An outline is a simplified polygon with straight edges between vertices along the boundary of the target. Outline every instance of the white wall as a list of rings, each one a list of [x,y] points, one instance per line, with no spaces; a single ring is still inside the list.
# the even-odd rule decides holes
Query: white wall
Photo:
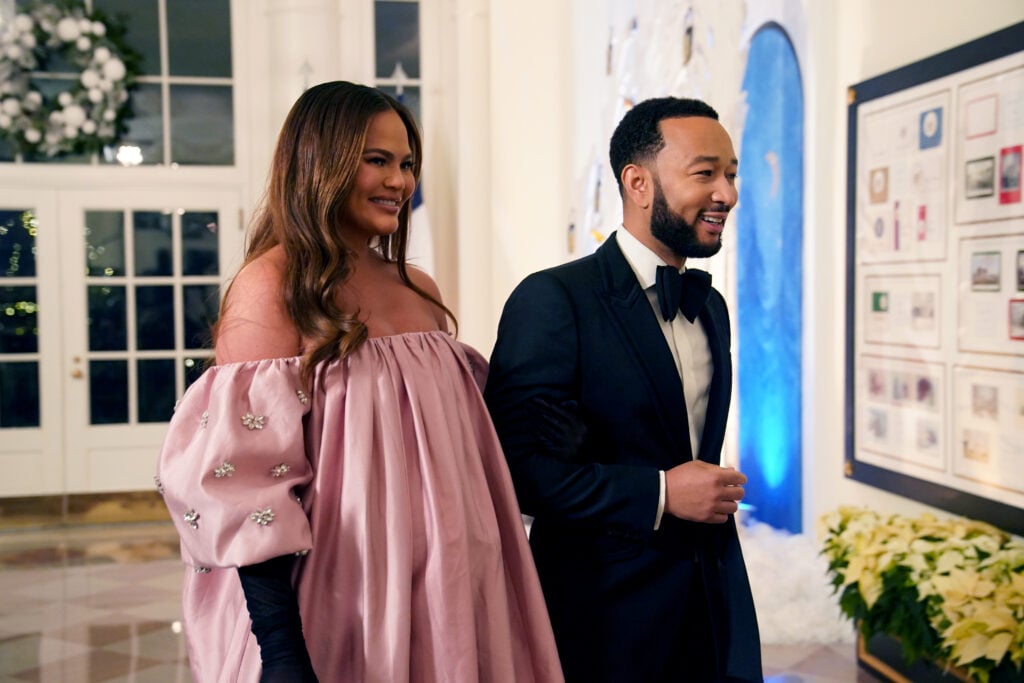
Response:
[[[843,503],[863,504],[882,510],[914,514],[930,509],[910,500],[841,477],[844,433],[843,411],[844,319],[846,302],[845,283],[845,246],[846,138],[847,126],[846,87],[1024,20],[1024,3],[1019,0],[989,0],[982,4],[958,0],[867,0],[851,2],[805,0],[820,93],[813,105],[823,126],[813,141],[808,191],[815,193],[816,212],[807,219],[806,229],[828,231],[806,258],[821,265],[820,276],[814,284],[821,294],[813,312],[813,367],[820,369],[813,392],[805,394],[814,435],[805,450],[805,522],[812,522],[818,514]],[[949,516],[945,511],[930,510],[941,516]]]

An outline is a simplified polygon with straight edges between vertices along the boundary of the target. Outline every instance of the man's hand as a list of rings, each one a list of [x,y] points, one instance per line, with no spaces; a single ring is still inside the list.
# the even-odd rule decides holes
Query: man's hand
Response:
[[[746,476],[734,469],[720,467],[703,461],[695,460],[677,466],[665,472],[666,489],[665,512],[679,518],[689,521],[720,524],[726,522],[729,515],[737,512],[739,502],[745,494],[743,486],[747,480]]]

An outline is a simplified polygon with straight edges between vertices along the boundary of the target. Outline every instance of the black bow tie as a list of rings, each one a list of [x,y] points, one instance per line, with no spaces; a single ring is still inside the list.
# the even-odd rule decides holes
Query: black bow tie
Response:
[[[711,274],[698,269],[687,269],[681,275],[676,268],[669,266],[658,266],[656,274],[656,290],[660,311],[665,321],[673,321],[677,311],[681,310],[685,318],[692,323],[706,304],[711,286]]]

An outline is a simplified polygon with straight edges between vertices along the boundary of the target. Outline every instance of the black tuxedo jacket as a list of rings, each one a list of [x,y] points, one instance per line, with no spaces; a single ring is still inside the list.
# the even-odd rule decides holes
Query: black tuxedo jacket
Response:
[[[651,306],[612,235],[593,255],[529,276],[512,293],[502,314],[485,394],[507,458],[522,511],[534,517],[530,540],[568,681],[686,681],[685,663],[672,660],[686,619],[687,587],[697,571],[709,592],[721,656],[729,676],[741,680],[762,681],[759,641],[755,613],[733,518],[723,525],[690,523],[665,515],[657,532],[654,527],[660,488],[658,470],[667,470],[691,458],[686,408],[679,373]],[[730,326],[724,298],[714,289],[699,319],[708,337],[714,368],[699,459],[718,464],[723,441],[731,391]]]

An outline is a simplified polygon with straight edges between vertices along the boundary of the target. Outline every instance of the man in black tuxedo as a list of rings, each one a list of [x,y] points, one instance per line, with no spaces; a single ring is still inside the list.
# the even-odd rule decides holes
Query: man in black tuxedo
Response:
[[[730,324],[726,305],[705,271],[684,270],[686,258],[711,256],[719,250],[728,212],[735,205],[737,161],[731,141],[712,108],[697,100],[661,98],[641,102],[626,114],[611,137],[610,158],[623,202],[623,226],[590,256],[528,276],[511,295],[503,311],[485,394],[509,463],[523,513],[534,516],[530,538],[567,681],[586,683],[762,681],[760,645],[754,608],[734,519],[747,477],[719,464],[731,394]]]

